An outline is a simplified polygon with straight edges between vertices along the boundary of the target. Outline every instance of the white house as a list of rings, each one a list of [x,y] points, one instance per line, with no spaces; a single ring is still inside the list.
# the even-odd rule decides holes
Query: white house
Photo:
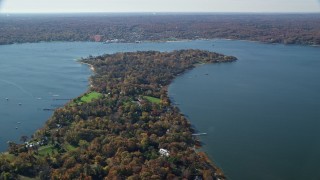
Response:
[[[159,151],[160,155],[163,156],[169,157],[170,154],[168,150],[164,149],[161,148]]]

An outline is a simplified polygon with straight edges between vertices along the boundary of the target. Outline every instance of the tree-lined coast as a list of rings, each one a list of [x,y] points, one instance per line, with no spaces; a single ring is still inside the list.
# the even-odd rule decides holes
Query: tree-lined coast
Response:
[[[54,15],[46,14],[39,16],[33,15],[17,14],[13,14],[9,16],[0,15],[0,44],[23,43],[29,42],[54,41],[99,41],[108,43],[127,42],[156,41],[167,41],[205,39],[212,39],[217,38],[241,40],[248,40],[269,43],[297,44],[308,45],[320,45],[320,22],[319,14],[209,14],[159,14],[155,15],[151,14],[101,14],[70,14]]]

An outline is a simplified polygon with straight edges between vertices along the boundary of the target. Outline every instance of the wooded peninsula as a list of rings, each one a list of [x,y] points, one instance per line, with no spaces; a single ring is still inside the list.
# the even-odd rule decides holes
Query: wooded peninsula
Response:
[[[72,100],[63,107],[55,110],[51,118],[46,122],[45,126],[37,131],[31,138],[21,136],[22,145],[10,142],[8,152],[0,155],[0,179],[36,178],[41,179],[155,179],[221,179],[225,178],[219,169],[213,165],[205,154],[197,151],[196,148],[199,143],[189,122],[170,101],[167,92],[168,86],[175,77],[199,64],[230,62],[237,60],[232,56],[227,56],[213,52],[197,50],[180,50],[171,52],[162,52],[152,51],[109,54],[81,59],[81,63],[89,64],[94,70],[94,75],[90,78],[91,86],[88,92]]]

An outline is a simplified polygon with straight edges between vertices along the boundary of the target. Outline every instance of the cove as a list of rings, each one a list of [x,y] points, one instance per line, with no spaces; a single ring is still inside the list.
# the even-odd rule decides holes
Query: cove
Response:
[[[195,41],[156,43],[146,42],[137,44],[133,43],[106,44],[89,42],[60,42],[19,44],[0,46],[1,59],[0,78],[0,150],[5,152],[7,140],[18,142],[21,135],[30,135],[40,128],[51,115],[52,111],[43,111],[43,108],[49,108],[63,105],[67,100],[57,101],[53,99],[69,99],[79,96],[88,89],[88,77],[92,74],[87,66],[78,63],[73,59],[106,53],[153,50],[164,51],[169,51],[181,49],[202,49],[235,56],[240,60],[233,63],[202,65],[176,78],[169,88],[169,94],[171,98],[188,118],[199,132],[206,132],[207,136],[200,136],[200,140],[204,143],[203,148],[217,165],[223,169],[227,176],[232,179],[319,179],[320,175],[317,163],[320,159],[319,125],[320,113],[320,97],[318,93],[320,89],[318,81],[320,74],[319,48],[314,47],[273,45],[242,41],[215,40],[205,41]]]
[[[319,48],[297,46],[269,45],[249,42],[235,41],[228,42],[224,41],[218,41],[214,43],[215,51],[236,56],[239,60],[233,63],[215,64],[200,66],[175,79],[169,90],[170,96],[199,132],[205,132],[209,135],[199,137],[204,144],[203,148],[217,165],[223,169],[227,177],[234,179],[319,179],[320,175],[318,162],[320,161],[320,128],[320,70],[320,53]]]

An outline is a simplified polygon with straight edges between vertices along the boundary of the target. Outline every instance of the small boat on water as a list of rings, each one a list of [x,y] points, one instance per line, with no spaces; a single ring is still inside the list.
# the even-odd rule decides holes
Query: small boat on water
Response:
[[[23,104],[21,103],[17,104],[20,106]]]

